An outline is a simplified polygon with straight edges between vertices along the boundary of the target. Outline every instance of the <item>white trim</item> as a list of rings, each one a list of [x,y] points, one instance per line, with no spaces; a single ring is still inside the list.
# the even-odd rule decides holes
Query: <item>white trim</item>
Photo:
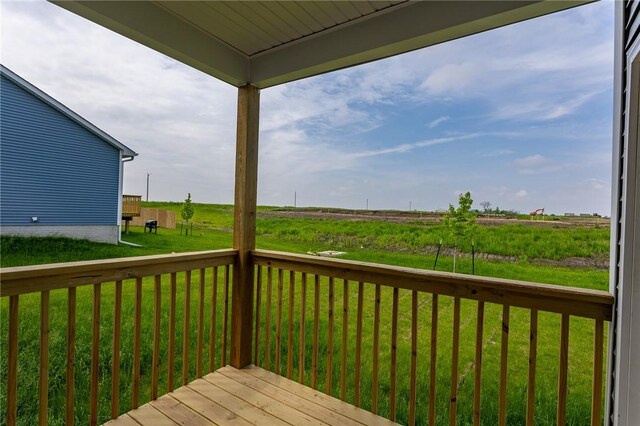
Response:
[[[614,127],[618,127],[618,134],[614,141],[614,169],[618,169],[620,155],[624,154],[622,168],[615,176],[613,197],[617,198],[618,190],[622,184],[622,202],[616,205],[616,215],[620,220],[620,234],[612,220],[612,236],[619,239],[620,245],[612,246],[612,261],[618,253],[618,265],[612,264],[612,271],[618,267],[617,282],[611,283],[616,299],[616,311],[610,334],[609,356],[611,360],[607,370],[613,374],[613,384],[609,386],[609,392],[613,391],[613,400],[608,407],[608,412],[613,414],[612,420],[614,425],[627,426],[637,425],[640,418],[640,319],[640,251],[640,162],[640,38],[623,56],[624,48],[622,34],[616,34],[616,45],[620,60],[616,62],[617,71],[616,76],[617,108]],[[625,123],[620,123],[622,99],[622,66],[625,59],[627,64],[626,83],[626,106]],[[616,13],[616,31],[623,31],[622,12],[623,5],[618,3]],[[624,126],[624,139],[621,138],[620,124]],[[616,152],[615,146],[625,149]],[[612,272],[612,277],[615,281],[616,274]]]
[[[121,150],[119,160],[119,169],[118,174],[119,178],[118,187],[118,199],[117,218],[116,218],[118,226],[118,234],[120,239],[122,223],[122,211],[123,189],[123,185],[124,163],[125,159],[123,158],[123,154]]]
[[[609,284],[611,294],[617,297],[618,271],[617,261],[619,252],[618,241],[618,223],[620,219],[620,213],[619,209],[620,179],[621,175],[620,164],[621,148],[622,144],[621,137],[622,79],[622,72],[624,65],[624,55],[620,54],[625,50],[623,41],[624,35],[624,5],[620,2],[616,2],[615,9],[614,42],[615,49],[614,62],[614,83],[612,155],[611,204],[610,239],[610,275]],[[613,319],[608,329],[607,350],[607,366],[605,404],[605,424],[610,424],[615,415],[617,398],[614,390],[617,385],[616,377],[614,372],[617,366],[614,357],[616,342],[616,325],[618,321],[616,317],[617,311],[614,310]]]

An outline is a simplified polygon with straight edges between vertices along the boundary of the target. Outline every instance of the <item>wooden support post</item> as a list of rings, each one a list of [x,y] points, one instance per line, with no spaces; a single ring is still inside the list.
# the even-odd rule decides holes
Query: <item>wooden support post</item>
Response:
[[[251,363],[252,359],[252,336],[254,281],[254,269],[250,261],[249,252],[255,248],[256,207],[257,201],[258,143],[259,117],[259,89],[249,84],[239,88],[238,95],[237,135],[236,156],[235,191],[234,216],[234,249],[238,250],[238,255],[233,272],[233,283],[231,325],[231,365],[236,368],[242,368]]]

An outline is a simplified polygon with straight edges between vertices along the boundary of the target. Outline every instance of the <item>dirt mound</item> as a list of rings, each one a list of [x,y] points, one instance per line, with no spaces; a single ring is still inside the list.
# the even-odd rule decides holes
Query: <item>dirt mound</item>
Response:
[[[417,222],[430,223],[440,222],[443,214],[430,212],[376,211],[333,209],[315,209],[299,208],[297,209],[288,209],[260,212],[258,216],[269,217],[280,217],[305,219],[309,218],[316,219],[342,220],[351,221],[375,221],[399,223],[413,223]],[[552,227],[608,227],[610,223],[609,218],[569,216],[561,218],[557,217],[533,220],[499,215],[479,215],[476,223],[487,226],[498,226],[508,224],[523,224],[529,226]]]

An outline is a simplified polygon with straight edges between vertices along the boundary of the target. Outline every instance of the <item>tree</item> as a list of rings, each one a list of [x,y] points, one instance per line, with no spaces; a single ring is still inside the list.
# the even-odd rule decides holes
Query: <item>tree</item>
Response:
[[[473,245],[473,235],[477,226],[476,219],[477,214],[471,211],[471,207],[474,202],[469,191],[464,194],[460,194],[457,208],[450,204],[448,210],[443,219],[444,224],[447,229],[449,234],[454,241],[454,252],[453,273],[455,270],[458,244],[470,238]]]
[[[483,207],[484,212],[487,213],[489,212],[491,207],[491,203],[488,201],[484,201],[479,204]]]
[[[194,214],[195,212],[193,206],[191,202],[191,197],[190,193],[188,193],[188,197],[185,199],[180,212],[182,219],[187,222],[187,227]],[[188,226],[186,231],[186,235],[188,235]]]

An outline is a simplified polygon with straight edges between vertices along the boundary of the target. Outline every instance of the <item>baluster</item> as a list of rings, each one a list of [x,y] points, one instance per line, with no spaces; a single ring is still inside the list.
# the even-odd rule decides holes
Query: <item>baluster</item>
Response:
[[[346,391],[347,357],[347,346],[348,324],[348,304],[349,298],[348,294],[349,282],[345,279],[343,282],[343,313],[342,336],[341,361],[341,399],[344,400],[346,399]]]
[[[100,310],[101,288],[101,284],[94,284],[93,289],[92,325],[91,365],[90,382],[90,411],[89,416],[91,425],[97,425],[98,409],[98,395],[99,373],[99,345],[100,323]]]
[[[12,295],[9,299],[10,306],[9,311],[8,361],[7,405],[7,424],[11,426],[15,425],[17,421],[17,382],[18,360],[18,345],[19,295]]]
[[[509,317],[509,305],[503,305],[502,324],[501,355],[499,389],[499,413],[498,420],[500,426],[506,425],[506,409],[507,387],[508,354]]]
[[[435,424],[436,390],[436,376],[437,354],[437,335],[438,313],[438,294],[432,294],[432,309],[431,324],[430,347],[430,375],[429,398],[429,425],[434,426]]]
[[[287,352],[287,378],[291,379],[292,375],[293,365],[293,315],[294,307],[295,285],[295,272],[290,270],[289,279],[289,294],[288,317],[288,329]]]
[[[227,349],[228,333],[229,309],[229,294],[230,272],[230,266],[226,264],[224,271],[224,302],[223,323],[223,327],[222,358],[222,367],[226,366]]]
[[[39,424],[44,425],[48,424],[48,401],[49,349],[49,327],[50,317],[49,310],[50,292],[47,290],[41,292],[41,309],[40,314],[41,318],[40,325],[40,357],[39,380]]]
[[[199,292],[199,308],[198,313],[197,336],[196,372],[196,374],[199,379],[203,376],[203,361],[202,357],[203,353],[204,337],[204,308],[205,286],[205,280],[206,272],[204,268],[201,268],[199,275],[200,279]]]
[[[281,352],[281,337],[282,315],[283,291],[283,270],[279,268],[278,273],[278,283],[277,306],[277,314],[276,337],[276,351],[275,356],[276,370],[276,374],[280,374],[281,364],[280,360]]]
[[[397,361],[397,337],[398,315],[398,307],[399,289],[395,287],[393,289],[391,336],[391,355],[390,378],[390,421],[396,421],[396,403]]]
[[[409,401],[409,425],[415,425],[416,417],[416,403],[417,397],[416,393],[417,389],[417,354],[418,332],[418,291],[412,291],[411,326],[411,352],[410,381],[409,390],[410,394]]]
[[[138,408],[139,404],[140,363],[140,347],[141,325],[141,311],[142,289],[142,278],[137,278],[135,286],[135,297],[134,320],[134,330],[133,353],[133,370],[132,379],[133,383],[132,396],[132,409]]]
[[[593,366],[594,364],[592,387],[592,401],[591,426],[601,425],[602,412],[601,414],[602,395],[603,353],[604,338],[603,335],[603,320],[595,320],[594,343],[594,347]]]
[[[380,301],[381,297],[380,292],[380,285],[376,283],[375,292],[374,315],[373,347],[372,383],[371,410],[374,414],[377,414],[378,408],[378,393],[379,349],[379,333],[380,311]]]
[[[362,336],[362,325],[363,303],[363,291],[364,283],[359,281],[358,290],[357,321],[356,322],[356,342],[355,365],[355,377],[354,402],[355,406],[359,407],[361,406],[360,402],[361,372],[361,358]]]
[[[214,267],[212,274],[212,293],[211,298],[210,321],[209,350],[209,371],[211,372],[215,370],[215,351],[216,329],[217,305],[218,279],[218,267]]]
[[[265,367],[268,371],[270,369],[271,351],[271,318],[272,284],[272,268],[268,266],[267,273],[267,299],[266,310],[265,333]]]
[[[481,395],[482,359],[483,343],[484,308],[484,301],[478,301],[477,310],[476,346],[475,359],[474,388],[473,422],[475,426],[480,426]]]
[[[175,337],[176,315],[176,300],[177,278],[177,274],[172,272],[170,283],[170,303],[169,326],[168,356],[168,375],[167,379],[168,385],[167,391],[171,392],[175,389],[174,384],[175,356]]]
[[[151,399],[154,400],[158,398],[158,383],[159,365],[160,343],[161,297],[161,276],[157,274],[154,278],[154,321],[153,344],[152,361],[151,384]]]
[[[318,348],[319,326],[319,299],[320,277],[317,275],[315,275],[314,284],[314,330],[313,337],[312,360],[312,388],[317,389],[318,361]]]
[[[567,391],[567,380],[568,358],[569,330],[569,314],[563,314],[561,321],[561,333],[560,346],[559,367],[558,390],[557,425],[566,425],[566,413]]]
[[[68,289],[67,338],[66,381],[66,399],[65,424],[73,426],[74,422],[75,390],[75,347],[76,315],[76,287],[71,287]],[[16,337],[15,341],[17,345],[17,296],[15,296],[15,306],[16,318],[15,323],[16,331],[15,335]],[[17,366],[13,369],[9,363],[9,372],[17,371]],[[10,345],[14,340],[10,338]]]
[[[182,377],[181,384],[185,386],[188,382],[189,362],[189,352],[190,330],[190,309],[191,301],[190,303],[191,293],[191,271],[186,271],[185,274],[184,309],[183,324],[183,345],[182,368]]]
[[[328,316],[327,355],[327,365],[325,389],[325,394],[331,395],[332,373],[333,345],[333,337],[334,315],[334,278],[329,276],[329,305]]]
[[[529,363],[529,368],[527,392],[527,400],[526,423],[529,426],[534,426],[535,398],[535,381],[537,358],[537,346],[538,312],[536,309],[532,309],[530,315],[530,340]]]
[[[256,275],[256,295],[255,316],[254,339],[255,337],[254,346],[254,365],[259,366],[259,343],[260,329],[261,319],[260,315],[261,305],[261,299],[262,277],[262,267],[258,264]]]
[[[122,281],[116,281],[115,286],[113,340],[112,369],[111,398],[111,419],[117,418],[119,414],[119,405],[120,363],[120,345],[121,323],[122,299]]]
[[[451,426],[455,426],[457,413],[457,398],[458,376],[459,337],[460,319],[460,297],[454,297],[454,310],[452,346],[452,365],[450,395],[450,399],[449,422]]]
[[[302,273],[301,278],[300,313],[299,347],[299,367],[298,365],[299,373],[298,382],[302,385],[304,381],[305,361],[305,331],[306,309],[306,297],[307,275],[306,273]]]

